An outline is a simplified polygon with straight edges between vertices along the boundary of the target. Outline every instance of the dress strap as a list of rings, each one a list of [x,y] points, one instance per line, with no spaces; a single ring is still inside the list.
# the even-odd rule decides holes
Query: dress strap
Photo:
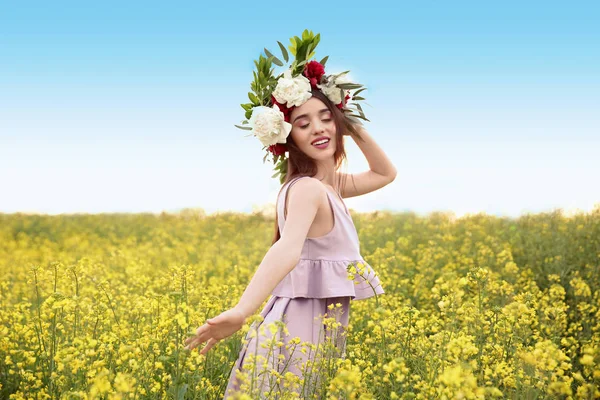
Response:
[[[343,210],[349,217],[350,215],[350,213],[346,205],[341,196],[338,192],[334,190],[336,196],[340,201],[342,208],[343,206]],[[330,193],[332,192],[326,187],[327,192]],[[337,201],[336,202],[337,204]]]
[[[287,197],[290,187],[301,178],[308,177],[306,176],[301,176],[293,178],[290,182],[288,182],[286,189],[285,187],[285,192],[283,198],[284,213],[283,217],[285,221],[285,219],[287,215]]]
[[[336,232],[347,230],[353,227],[353,222],[343,201],[337,193],[334,195],[330,189],[326,185],[325,190],[327,200],[332,213],[333,221],[333,226],[329,232],[323,235],[316,237],[307,237],[306,239],[315,242],[320,240],[324,242],[333,240],[330,238],[336,234]],[[277,204],[278,215],[277,220],[279,231],[282,232],[287,216],[287,199],[289,190],[292,185],[300,179],[308,176],[299,176],[291,179],[290,181],[283,185],[279,194]],[[340,200],[341,204],[335,204],[339,201],[334,198],[336,195]]]

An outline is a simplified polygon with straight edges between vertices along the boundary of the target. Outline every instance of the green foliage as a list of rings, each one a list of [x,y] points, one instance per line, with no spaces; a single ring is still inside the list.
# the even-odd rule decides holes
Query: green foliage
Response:
[[[287,173],[287,160],[285,157],[281,156],[274,156],[274,162],[276,163],[275,167],[276,173],[271,176],[273,178],[279,176],[280,183],[283,184],[285,180]]]
[[[277,81],[282,75],[275,76],[272,64],[283,67],[284,63],[265,47],[264,52],[266,56],[260,55],[258,60],[254,60],[254,64],[257,69],[252,73],[254,78],[250,85],[252,92],[247,93],[251,103],[242,105],[245,111],[245,117],[248,121],[252,114],[252,108],[259,106],[272,106],[271,99],[271,95],[277,85]],[[291,45],[289,47],[291,54],[295,57],[289,68],[292,70],[292,77],[302,73],[307,62],[314,56],[314,52],[320,40],[320,34],[314,35],[312,31],[305,30],[302,34],[301,38],[297,36],[290,38]],[[289,55],[285,47],[281,42],[277,41],[283,57],[287,64],[289,61]],[[241,125],[234,125],[239,128]],[[327,57],[322,60],[326,61]]]

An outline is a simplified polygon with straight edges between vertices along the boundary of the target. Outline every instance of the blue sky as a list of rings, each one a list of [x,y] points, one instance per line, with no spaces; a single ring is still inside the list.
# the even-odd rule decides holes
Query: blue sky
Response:
[[[277,40],[288,46],[290,37],[309,29],[322,35],[315,58],[329,57],[327,73],[351,70],[350,76],[365,86],[367,129],[394,162],[399,175],[392,184],[376,192],[345,200],[349,208],[364,212],[380,209],[417,212],[453,211],[458,215],[476,212],[511,216],[560,208],[589,210],[600,201],[599,166],[600,138],[600,7],[592,2],[400,2],[394,5],[384,2],[288,3],[232,3],[208,6],[195,2],[105,2],[94,4],[59,2],[0,3],[0,212],[34,211],[53,214],[75,212],[157,212],[199,207],[211,212],[222,210],[252,211],[254,207],[274,201],[279,187],[270,163],[264,163],[261,143],[233,126],[245,118],[239,103],[246,103],[255,60],[265,46],[278,55]],[[348,138],[348,172],[361,172],[369,167],[358,147]]]

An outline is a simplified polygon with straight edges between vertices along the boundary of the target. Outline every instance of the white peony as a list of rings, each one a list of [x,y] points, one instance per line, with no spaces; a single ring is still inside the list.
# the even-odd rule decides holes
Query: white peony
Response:
[[[276,87],[273,93],[272,93],[279,104],[284,104],[289,108],[293,106],[300,106],[312,97],[310,81],[304,76],[300,75],[293,77],[290,69],[287,69],[284,73],[282,78],[279,79]]]
[[[284,120],[284,114],[279,109],[276,104],[271,107],[261,106],[253,107],[251,117],[249,121],[249,125],[252,129],[252,133],[260,140],[263,145],[270,146],[279,143],[286,143],[286,139],[292,129],[292,125]]]
[[[334,85],[329,85],[331,86],[321,86],[323,87],[318,86],[322,91],[334,105],[340,104],[342,100],[341,93],[341,89]]]
[[[328,98],[335,105],[339,105],[342,101],[342,91],[344,97],[351,91],[347,90],[343,91],[336,85],[347,83],[353,83],[347,78],[347,74],[342,74],[344,75],[339,76],[333,80],[330,79],[326,85],[322,85],[318,84],[317,86]]]

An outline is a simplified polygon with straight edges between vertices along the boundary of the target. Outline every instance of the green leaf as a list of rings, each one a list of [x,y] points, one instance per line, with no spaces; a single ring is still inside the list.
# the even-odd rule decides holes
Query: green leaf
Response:
[[[258,105],[262,105],[261,104],[259,100],[256,96],[256,95],[251,92],[249,92],[248,95],[249,98],[252,103],[258,106]]]
[[[325,56],[320,62],[320,65],[321,63],[324,67],[327,61],[329,56]]]
[[[314,45],[315,44],[311,43],[309,45],[308,43],[307,50],[307,56],[306,58],[307,60],[310,59],[310,56],[309,56],[312,51],[314,47]]]
[[[306,59],[306,54],[305,52],[306,48],[306,44],[302,43],[304,44],[302,44],[296,48],[296,59],[297,61],[301,61]]]
[[[243,130],[252,130],[252,128],[250,127],[246,127],[234,124],[234,126]]]
[[[331,77],[336,78],[340,76],[348,73],[349,72],[351,71],[349,70],[347,71],[346,71],[336,74]]]
[[[291,54],[295,56],[296,54],[296,43],[294,39],[295,38],[290,38],[291,45],[287,48],[289,49]]]
[[[283,66],[283,63],[276,57],[270,52],[269,52],[265,47],[264,50],[268,57],[268,62],[272,62],[279,66]],[[268,71],[268,66],[267,69]]]
[[[340,84],[336,84],[336,86],[340,88],[349,90],[353,89],[357,89],[362,87],[363,86],[359,84],[349,83],[342,83]]]
[[[355,92],[354,91],[354,96],[358,95],[358,94],[368,88],[365,87],[361,89],[360,89]]]
[[[265,48],[264,47],[264,51],[268,58],[269,57],[274,57],[272,53],[268,50]]]
[[[286,63],[289,61],[289,58],[287,50],[286,51],[285,47],[281,42],[277,41],[278,44],[280,48],[284,59]]]
[[[356,96],[352,97],[353,102],[355,100],[365,100],[365,98],[359,96]]]
[[[364,114],[357,115],[352,113],[353,114],[349,114],[346,116],[350,116],[362,119],[368,121],[369,121],[364,115]]]

